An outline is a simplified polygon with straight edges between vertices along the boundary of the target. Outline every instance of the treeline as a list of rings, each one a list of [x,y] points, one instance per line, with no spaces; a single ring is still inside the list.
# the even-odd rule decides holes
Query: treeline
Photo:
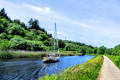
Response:
[[[53,34],[47,33],[47,31],[39,25],[39,21],[36,19],[32,19],[32,18],[28,21],[28,25],[27,25],[23,22],[22,22],[18,19],[11,20],[6,13],[4,8],[0,10],[0,50],[6,50],[10,49],[17,50],[23,50],[40,51],[47,51],[54,50],[54,39],[52,35]],[[107,49],[106,47],[102,46],[98,48],[99,47],[92,47],[94,46],[83,44],[85,43],[76,42],[68,40],[60,40],[59,38],[59,47],[61,51],[74,51],[76,53],[80,53],[84,55],[85,54],[106,54],[119,55],[120,53],[119,48],[120,50],[120,45],[116,46],[115,48]]]
[[[52,34],[47,33],[47,31],[39,25],[39,21],[35,19],[32,19],[32,18],[28,21],[28,25],[25,25],[25,23],[20,21],[21,20],[17,19],[12,20],[7,16],[7,12],[6,14],[4,7],[2,10],[1,8],[0,15],[0,49],[3,50],[11,49],[18,50],[33,50],[33,51],[37,50],[41,51],[52,50],[54,49],[53,44],[54,46],[54,40],[52,36]],[[76,51],[81,48],[79,47],[82,46],[89,47],[89,46],[82,43],[75,42],[71,41],[66,41],[58,39],[59,43],[60,50],[71,51]]]

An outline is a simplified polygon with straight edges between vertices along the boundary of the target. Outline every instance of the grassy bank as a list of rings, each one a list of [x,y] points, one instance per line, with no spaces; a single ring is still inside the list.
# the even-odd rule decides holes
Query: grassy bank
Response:
[[[47,54],[44,52],[31,52],[27,51],[29,52],[25,51],[0,51],[0,59],[6,59],[19,58],[39,58],[45,56]]]
[[[44,77],[38,79],[41,80],[95,80],[97,77],[100,69],[103,62],[103,57],[101,56],[97,56],[99,57],[93,58],[93,59],[88,61],[81,65],[76,65],[76,66],[65,69],[62,73],[59,74],[61,75],[52,74],[51,76],[47,75]]]
[[[120,69],[120,56],[107,55],[107,57],[111,59],[116,66]]]
[[[6,59],[19,58],[38,58],[46,56],[46,52],[47,54],[51,54],[54,52],[47,51],[47,52],[33,51],[24,51],[20,50],[18,51],[0,51],[0,59]],[[65,51],[67,52],[63,51],[65,52],[60,52],[60,55],[63,56],[80,56],[83,55],[79,53],[75,53],[71,51]]]

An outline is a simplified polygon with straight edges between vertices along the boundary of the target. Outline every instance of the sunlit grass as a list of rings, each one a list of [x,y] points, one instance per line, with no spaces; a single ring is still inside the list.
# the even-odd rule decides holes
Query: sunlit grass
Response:
[[[120,69],[120,56],[108,55],[106,56],[111,59],[116,66]]]
[[[59,76],[55,74],[54,74],[50,76],[48,74],[44,77],[38,79],[41,80],[96,80],[97,77],[100,69],[103,62],[103,57],[101,56],[94,58],[93,59],[88,61],[81,65],[77,65],[73,67],[70,67],[66,69],[61,73],[60,74]]]

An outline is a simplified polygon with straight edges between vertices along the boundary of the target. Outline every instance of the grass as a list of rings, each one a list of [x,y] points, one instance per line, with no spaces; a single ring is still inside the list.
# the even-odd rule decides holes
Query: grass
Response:
[[[66,69],[61,73],[59,74],[61,75],[53,74],[50,76],[48,74],[44,77],[38,79],[41,80],[96,80],[100,69],[103,62],[103,56],[99,56],[94,58],[93,59],[86,62],[81,65],[77,65],[73,67],[70,67]]]
[[[120,69],[120,56],[108,55],[106,55],[107,57],[111,59],[114,64]]]
[[[0,59],[5,59],[18,58],[38,58],[46,56],[46,52],[48,54],[51,54],[55,52],[46,51],[48,52],[34,51],[28,51],[20,50],[14,51],[8,50],[10,51],[0,51]],[[65,52],[60,52],[60,55],[63,56],[80,56],[83,55],[79,53],[75,53],[71,51],[65,51],[67,52],[63,51]]]
[[[19,58],[39,58],[45,56],[47,54],[44,52],[32,52],[18,51],[1,51],[0,54],[0,59],[6,59]]]

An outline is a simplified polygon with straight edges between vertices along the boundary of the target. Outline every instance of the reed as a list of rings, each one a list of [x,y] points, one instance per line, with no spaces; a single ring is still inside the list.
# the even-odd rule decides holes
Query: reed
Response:
[[[77,65],[73,67],[70,67],[62,71],[64,72],[60,73],[60,75],[52,74],[50,77],[48,74],[44,77],[38,79],[41,80],[93,80],[97,79],[98,74],[100,69],[103,62],[103,56],[99,56],[94,58],[93,59],[86,62],[80,65]]]
[[[46,52],[48,54],[52,54],[55,52],[51,51],[30,51],[20,50],[14,51],[16,50],[11,50],[7,51],[0,51],[0,59],[5,59],[18,58],[38,58],[46,56]],[[60,56],[82,56],[82,54],[73,52],[71,51],[63,51],[65,52],[60,52]]]
[[[0,54],[0,59],[5,59],[18,58],[38,58],[43,57],[47,54],[44,52],[36,52],[22,51],[1,51]]]

